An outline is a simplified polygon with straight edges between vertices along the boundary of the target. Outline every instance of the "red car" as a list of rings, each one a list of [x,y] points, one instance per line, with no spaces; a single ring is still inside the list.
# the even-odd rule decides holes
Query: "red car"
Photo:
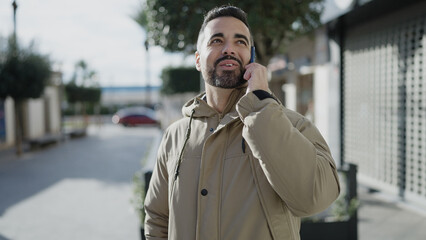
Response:
[[[125,126],[148,125],[154,125],[158,124],[158,122],[155,116],[155,111],[151,109],[144,107],[128,107],[130,108],[125,108],[120,110],[115,114],[114,114],[112,118],[112,122],[115,124],[121,124]]]

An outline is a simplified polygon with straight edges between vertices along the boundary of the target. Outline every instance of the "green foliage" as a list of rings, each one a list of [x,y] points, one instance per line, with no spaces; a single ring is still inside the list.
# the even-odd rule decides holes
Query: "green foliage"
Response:
[[[343,221],[347,220],[356,213],[357,210],[360,204],[360,201],[356,198],[352,198],[348,203],[347,200],[343,198],[345,197],[339,197],[335,202],[331,209],[332,211],[332,215],[336,221]]]
[[[5,48],[0,49],[0,99],[3,99],[9,96],[16,100],[21,100],[31,98],[37,98],[41,96],[43,92],[51,73],[51,66],[49,58],[45,55],[41,55],[34,50],[32,44],[27,48],[20,48],[14,39],[12,37]]]
[[[67,99],[69,103],[84,102],[96,103],[100,101],[101,93],[101,89],[98,87],[91,87],[77,86],[75,83],[71,82],[65,86],[65,90],[67,95]]]
[[[288,40],[302,33],[306,33],[319,25],[324,0],[283,0],[279,1],[271,0],[246,0],[242,1],[232,0],[205,1],[191,0],[146,0],[133,19],[147,31],[148,41],[153,44],[163,47],[166,51],[191,53],[195,51],[198,33],[202,23],[204,14],[214,7],[229,4],[239,7],[245,11],[248,15],[249,26],[251,26],[256,48],[256,53],[258,62],[266,64],[269,60],[283,45]]]
[[[190,92],[200,92],[200,73],[194,68],[183,67],[175,68],[168,67],[168,68],[163,69],[161,76],[163,82],[161,90],[162,93],[168,95],[179,93]]]
[[[96,71],[93,70],[89,68],[88,64],[83,60],[79,60],[75,65],[74,71],[70,81],[71,83],[75,83],[76,85],[91,86],[95,87],[94,86],[98,87],[100,85],[99,84],[96,79]]]
[[[143,177],[143,173],[140,171],[138,171],[134,174],[133,179],[133,195],[131,201],[131,202],[135,209],[138,215],[140,222],[141,226],[143,226],[145,218],[144,206],[145,194],[145,182]]]
[[[86,107],[86,113],[89,115],[98,115],[96,114],[103,115],[112,115],[118,111],[118,110],[122,107],[118,105],[110,106],[111,105],[105,106],[100,106],[96,104],[98,103],[88,103]],[[69,105],[63,109],[62,113],[66,116],[71,116],[75,115],[75,113],[74,104]]]
[[[85,61],[81,60],[76,63],[74,72],[70,82],[65,85],[65,90],[68,102],[73,104],[78,102],[89,103],[99,103],[101,95],[101,90],[96,80],[96,72],[90,69],[89,69],[88,65]]]
[[[325,211],[321,213],[308,217],[302,218],[302,222],[321,222],[342,221],[347,221],[354,216],[358,209],[360,205],[360,201],[355,197],[349,199],[349,195],[347,185],[348,187],[348,173],[344,170],[340,170],[339,175],[340,183],[342,188],[340,194],[334,203]]]

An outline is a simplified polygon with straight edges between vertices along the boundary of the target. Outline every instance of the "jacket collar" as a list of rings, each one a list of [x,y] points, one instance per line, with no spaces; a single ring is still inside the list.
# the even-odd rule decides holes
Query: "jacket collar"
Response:
[[[209,106],[205,100],[203,100],[206,93],[204,92],[198,95],[186,103],[182,108],[182,112],[185,117],[190,117],[193,109],[195,109],[194,118],[203,117],[211,117],[216,115],[220,115],[221,122],[228,122],[238,117],[238,113],[236,111],[236,105],[240,98],[245,95],[246,90],[246,86],[241,88],[236,88],[232,91],[227,104],[223,113],[219,113],[214,109]]]

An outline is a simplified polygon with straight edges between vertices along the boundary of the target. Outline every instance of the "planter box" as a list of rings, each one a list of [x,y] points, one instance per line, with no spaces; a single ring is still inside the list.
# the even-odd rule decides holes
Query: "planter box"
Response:
[[[332,222],[303,222],[301,225],[301,230],[300,232],[301,240],[357,240],[357,219],[358,218],[354,217],[346,221]]]
[[[358,222],[357,211],[355,208],[355,212],[347,221],[327,222],[302,222],[301,227],[300,235],[302,240],[358,240]],[[350,164],[339,170],[346,175],[346,197],[347,205],[350,205],[350,201],[357,198],[357,185],[356,174],[357,170],[355,165]]]
[[[144,229],[143,227],[140,227],[140,234],[141,240],[146,240],[145,236]]]

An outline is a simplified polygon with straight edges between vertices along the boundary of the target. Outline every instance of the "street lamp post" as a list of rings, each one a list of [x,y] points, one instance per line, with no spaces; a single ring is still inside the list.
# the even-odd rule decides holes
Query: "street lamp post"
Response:
[[[147,94],[146,103],[148,106],[151,106],[151,97],[150,80],[150,67],[149,62],[150,64],[149,55],[149,43],[147,38],[144,43],[146,51],[146,62],[145,66],[146,74],[146,90]]]
[[[22,153],[22,134],[23,130],[22,117],[22,101],[20,100],[16,100],[18,101],[14,101],[15,105],[15,135],[16,149],[16,153],[19,157]],[[16,13],[18,5],[17,4],[15,0],[13,0],[12,4],[13,10],[13,21],[14,25],[13,34],[13,46],[12,48],[13,54],[17,54],[17,46],[16,25]]]
[[[14,29],[13,36],[16,41],[16,11],[18,6],[15,0],[14,0],[12,4],[13,10],[13,17]]]

